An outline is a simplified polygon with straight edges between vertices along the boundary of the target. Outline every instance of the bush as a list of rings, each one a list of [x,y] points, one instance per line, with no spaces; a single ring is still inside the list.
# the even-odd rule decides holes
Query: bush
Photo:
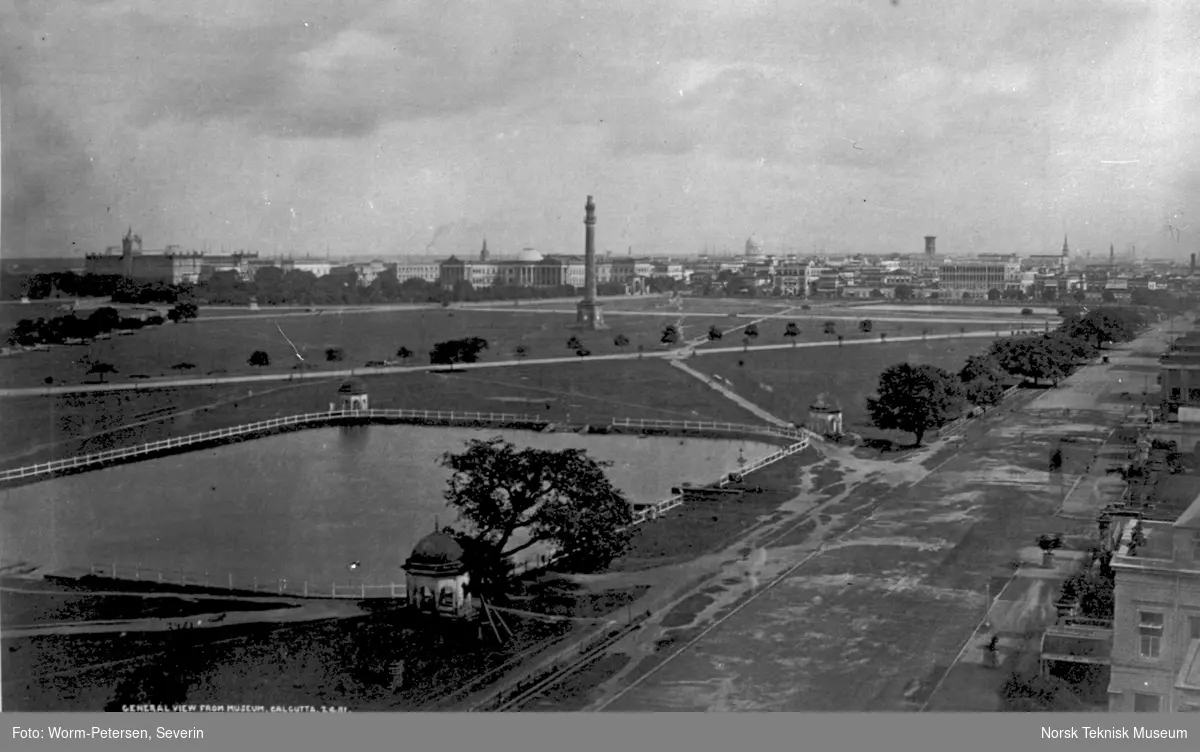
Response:
[[[1022,315],[1032,315],[1034,311],[1030,308],[1024,308],[1020,311]]]

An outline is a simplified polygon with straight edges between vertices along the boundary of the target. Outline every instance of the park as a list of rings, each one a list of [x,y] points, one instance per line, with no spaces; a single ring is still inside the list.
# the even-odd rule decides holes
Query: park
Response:
[[[964,311],[938,315],[833,307],[792,311],[795,306],[685,300],[677,311],[643,299],[625,309],[613,304],[607,332],[573,332],[570,314],[548,302],[517,310],[428,309],[269,318],[205,317],[88,345],[95,357],[121,364],[103,389],[5,397],[6,414],[22,431],[7,432],[2,454],[7,468],[325,408],[337,399],[340,370],[361,361],[389,359],[400,346],[419,354],[455,337],[482,337],[489,345],[477,362],[455,367],[399,366],[388,372],[355,369],[374,408],[534,414],[545,425],[605,427],[617,418],[761,425],[763,410],[785,424],[802,424],[817,394],[844,407],[847,432],[906,445],[913,436],[901,428],[877,428],[867,407],[885,369],[902,362],[952,375],[1024,324],[1033,332],[1060,325],[1047,314],[1004,317]],[[639,526],[603,574],[538,572],[520,580],[506,602],[515,630],[502,648],[427,643],[405,616],[382,601],[268,604],[258,595],[222,606],[230,621],[181,634],[149,635],[142,649],[170,653],[182,645],[208,663],[203,684],[228,699],[261,682],[222,659],[231,641],[247,651],[276,651],[281,691],[279,701],[307,692],[365,708],[419,707],[431,687],[530,672],[541,660],[553,668],[552,649],[620,615],[632,631],[643,610],[661,631],[657,651],[663,655],[695,638],[707,619],[731,617],[747,593],[746,582],[772,581],[780,564],[772,558],[846,532],[870,517],[872,509],[930,468],[908,461],[914,454],[881,455],[859,446],[822,442],[749,475],[739,499],[684,505],[658,521]],[[76,686],[64,707],[92,707],[109,701],[108,689],[119,678],[98,672],[82,692],[72,680],[101,657],[136,655],[110,634],[40,634],[62,613],[98,608],[83,578],[42,599],[63,599],[61,608],[38,612],[37,596],[5,593],[6,602],[34,615],[29,636],[13,638],[32,648],[68,639],[86,642],[76,665],[58,667],[48,687]],[[929,510],[947,529],[922,528],[917,539],[1001,530],[988,541],[999,556],[1013,536],[992,507],[977,517],[947,501]],[[589,691],[561,687],[634,675],[634,660],[603,656],[532,703],[580,703]],[[70,345],[14,358],[7,378],[32,386],[55,363],[56,381],[72,381]],[[161,375],[183,359],[217,375],[209,385],[120,388],[129,375]],[[405,629],[415,646],[404,657],[362,654],[363,640],[382,629]],[[54,506],[87,503],[89,480],[125,470],[120,467],[26,486],[73,481]],[[705,555],[744,549],[741,578],[705,576]],[[28,678],[51,648],[26,650],[14,665],[27,676],[23,690],[5,678],[5,697],[31,691]],[[384,442],[385,426],[359,426],[323,442],[327,452],[341,441]],[[247,384],[226,382],[224,375],[274,369],[278,379]],[[408,679],[391,693],[380,691],[395,661],[406,662]],[[484,687],[440,700],[450,707],[490,700]],[[313,664],[343,676],[330,688],[314,689]],[[300,355],[320,364],[299,379],[283,369]],[[911,563],[887,547],[890,570],[902,581]],[[173,602],[161,621],[187,619],[190,606]],[[268,349],[271,367],[245,364],[250,351]],[[713,477],[686,478],[668,470],[665,483],[710,482]],[[964,587],[960,574],[924,593]],[[421,650],[462,659],[421,663]],[[253,569],[253,551],[228,554]],[[236,514],[210,521],[216,534]],[[188,664],[189,690],[197,686],[196,665]],[[785,336],[787,322],[796,320],[801,336]],[[186,473],[187,453],[168,460]],[[712,387],[718,376],[737,400]],[[38,573],[37,561],[23,561],[28,576]],[[329,349],[342,349],[342,360],[325,359]],[[21,504],[16,487],[3,504]],[[825,591],[819,587],[804,598],[817,602]],[[855,566],[875,566],[872,559],[857,557]],[[31,708],[50,696],[34,692]],[[895,614],[917,606],[901,600]],[[745,337],[749,326],[759,327],[759,337]],[[1012,399],[1028,402],[1036,389]],[[825,332],[830,320],[842,337]],[[618,629],[611,640],[632,639]],[[707,459],[718,472],[723,459]],[[1030,508],[1030,527],[1040,519]]]

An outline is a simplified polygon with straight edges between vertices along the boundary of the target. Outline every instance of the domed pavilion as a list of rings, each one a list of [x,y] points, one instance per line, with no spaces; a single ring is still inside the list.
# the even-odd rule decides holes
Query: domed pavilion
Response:
[[[409,606],[423,612],[454,617],[466,617],[472,613],[473,607],[468,593],[469,575],[464,560],[464,549],[451,534],[440,530],[427,535],[418,542],[403,567],[407,577],[407,601]]]
[[[838,400],[825,393],[820,393],[809,409],[808,418],[806,426],[809,430],[820,435],[833,436],[840,436],[843,432],[843,415],[842,408]]]
[[[353,411],[369,409],[369,400],[365,384],[360,378],[351,378],[342,383],[338,391],[341,401],[341,410],[349,410]]]

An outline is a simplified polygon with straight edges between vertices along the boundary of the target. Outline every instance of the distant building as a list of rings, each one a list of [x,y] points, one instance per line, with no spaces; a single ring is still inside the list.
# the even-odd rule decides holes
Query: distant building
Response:
[[[120,247],[120,255],[116,254],[117,247],[109,247],[103,254],[86,254],[84,270],[85,274],[121,276],[131,280],[149,283],[156,282],[172,284],[196,283],[219,271],[235,271],[245,280],[253,277],[252,266],[258,254],[241,252],[228,255],[206,255],[196,252],[183,252],[176,246],[169,246],[159,251],[143,251],[140,235],[135,235],[130,228]]]
[[[1019,285],[1021,277],[1021,268],[1018,262],[984,262],[964,260],[960,262],[943,264],[939,269],[941,290],[946,293],[953,294],[967,293],[973,297],[982,297],[995,288],[1002,292],[1011,285]]]
[[[399,283],[414,279],[418,279],[428,282],[439,282],[441,271],[440,263],[436,261],[411,260],[395,263],[395,275]]]

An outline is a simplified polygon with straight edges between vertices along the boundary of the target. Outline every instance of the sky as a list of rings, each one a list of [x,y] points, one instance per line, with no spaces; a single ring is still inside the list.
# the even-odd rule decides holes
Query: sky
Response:
[[[585,197],[595,196],[597,250],[638,254],[741,250],[751,235],[769,252],[920,253],[929,234],[943,253],[1057,253],[1066,233],[1073,250],[1164,257],[1200,252],[1200,4],[1192,0],[494,0],[188,0],[0,0],[0,135],[3,190],[0,255],[77,256],[117,244],[131,225],[149,249],[256,250],[261,254],[377,256],[475,254],[484,238],[496,256],[532,247],[546,253],[582,253]]]

